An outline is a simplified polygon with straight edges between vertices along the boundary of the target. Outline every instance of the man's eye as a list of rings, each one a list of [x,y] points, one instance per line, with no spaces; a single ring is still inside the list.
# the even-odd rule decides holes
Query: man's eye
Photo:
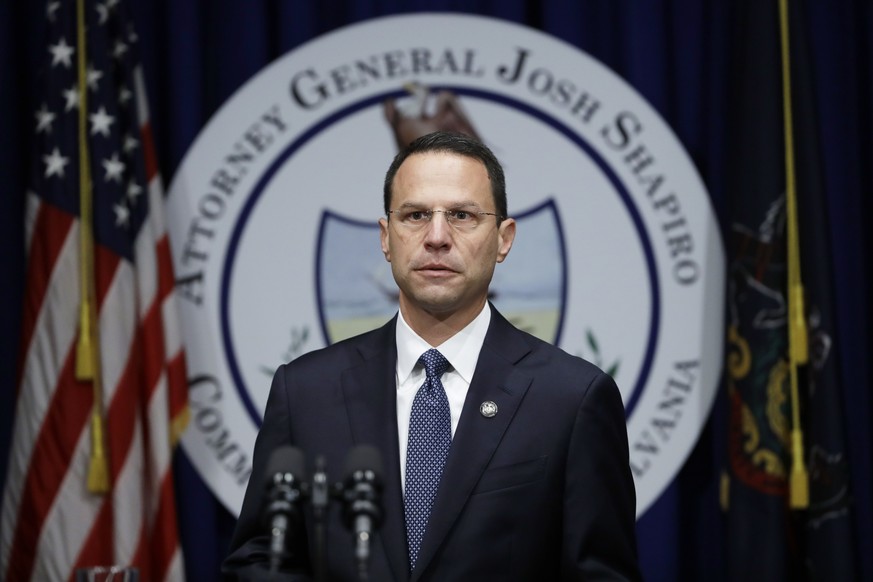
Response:
[[[426,219],[426,213],[423,211],[410,211],[407,215],[407,220],[414,221],[420,221]]]
[[[457,210],[452,213],[455,219],[460,222],[467,222],[472,220],[474,216],[471,212],[466,211],[462,210]]]

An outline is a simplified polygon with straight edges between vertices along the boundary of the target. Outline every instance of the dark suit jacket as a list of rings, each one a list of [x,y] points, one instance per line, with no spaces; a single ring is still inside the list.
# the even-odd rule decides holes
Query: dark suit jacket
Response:
[[[452,444],[414,572],[409,573],[397,436],[395,319],[379,329],[305,355],[281,367],[275,374],[262,426],[256,442],[252,475],[232,544],[232,554],[224,564],[225,572],[255,578],[268,554],[269,534],[259,517],[264,495],[263,477],[271,450],[290,443],[303,450],[309,461],[319,454],[325,455],[331,480],[339,479],[346,453],[355,444],[373,444],[382,451],[384,466],[384,521],[374,543],[370,564],[371,581],[550,580],[638,579],[635,534],[635,491],[629,468],[625,417],[620,395],[612,379],[593,365],[515,328],[492,307],[492,318]],[[328,569],[331,580],[357,580],[352,535],[342,526],[339,508],[331,508],[327,529]],[[307,573],[312,565],[306,541],[313,539],[312,514],[307,512],[305,530],[297,533],[295,568]],[[495,401],[499,412],[489,419],[478,411],[483,401]]]

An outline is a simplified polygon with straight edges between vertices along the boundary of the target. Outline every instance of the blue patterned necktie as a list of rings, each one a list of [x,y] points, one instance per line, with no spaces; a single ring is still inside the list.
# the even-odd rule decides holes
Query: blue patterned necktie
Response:
[[[405,510],[410,570],[414,569],[425,530],[451,444],[451,419],[448,400],[440,378],[450,364],[437,349],[430,349],[418,359],[426,370],[426,379],[414,398],[410,420],[405,475]]]

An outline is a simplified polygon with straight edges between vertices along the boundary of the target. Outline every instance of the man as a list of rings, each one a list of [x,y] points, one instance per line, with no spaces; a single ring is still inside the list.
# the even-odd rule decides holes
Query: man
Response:
[[[265,459],[278,446],[293,444],[311,456],[323,453],[330,468],[340,468],[350,447],[367,442],[381,449],[384,465],[383,520],[372,549],[369,579],[398,581],[638,579],[635,537],[635,493],[629,466],[623,404],[613,380],[594,366],[515,328],[486,301],[495,265],[507,257],[515,236],[516,222],[508,217],[503,170],[490,150],[470,137],[439,132],[419,138],[398,154],[387,173],[384,188],[385,218],[380,220],[381,247],[400,290],[398,315],[382,328],[303,356],[276,371],[254,457],[253,472],[225,570],[251,576],[267,556],[269,537],[258,516],[263,504]],[[339,511],[332,511],[327,527],[328,575],[331,580],[357,580],[351,534],[342,527]],[[313,516],[307,511],[305,527],[295,533],[294,571],[312,574]]]

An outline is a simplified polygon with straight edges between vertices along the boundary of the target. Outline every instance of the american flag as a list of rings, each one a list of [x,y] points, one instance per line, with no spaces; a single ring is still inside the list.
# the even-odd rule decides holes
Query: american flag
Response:
[[[81,0],[84,26],[77,19],[77,0],[49,1],[46,7],[47,31],[40,99],[34,104],[30,177],[26,217],[27,274],[15,421],[0,522],[0,580],[72,580],[77,568],[105,565],[136,566],[142,580],[183,579],[184,568],[178,537],[171,460],[172,450],[188,418],[183,348],[177,326],[170,255],[164,217],[163,196],[154,152],[142,73],[136,57],[138,40],[121,0]],[[96,382],[76,379],[77,343],[82,332],[80,310],[90,284],[95,308]],[[89,485],[89,472],[96,443],[104,445],[109,488],[102,492]],[[90,159],[94,228],[81,212],[80,158]],[[79,124],[82,86],[86,86],[83,129]],[[93,254],[87,250],[93,232]]]

